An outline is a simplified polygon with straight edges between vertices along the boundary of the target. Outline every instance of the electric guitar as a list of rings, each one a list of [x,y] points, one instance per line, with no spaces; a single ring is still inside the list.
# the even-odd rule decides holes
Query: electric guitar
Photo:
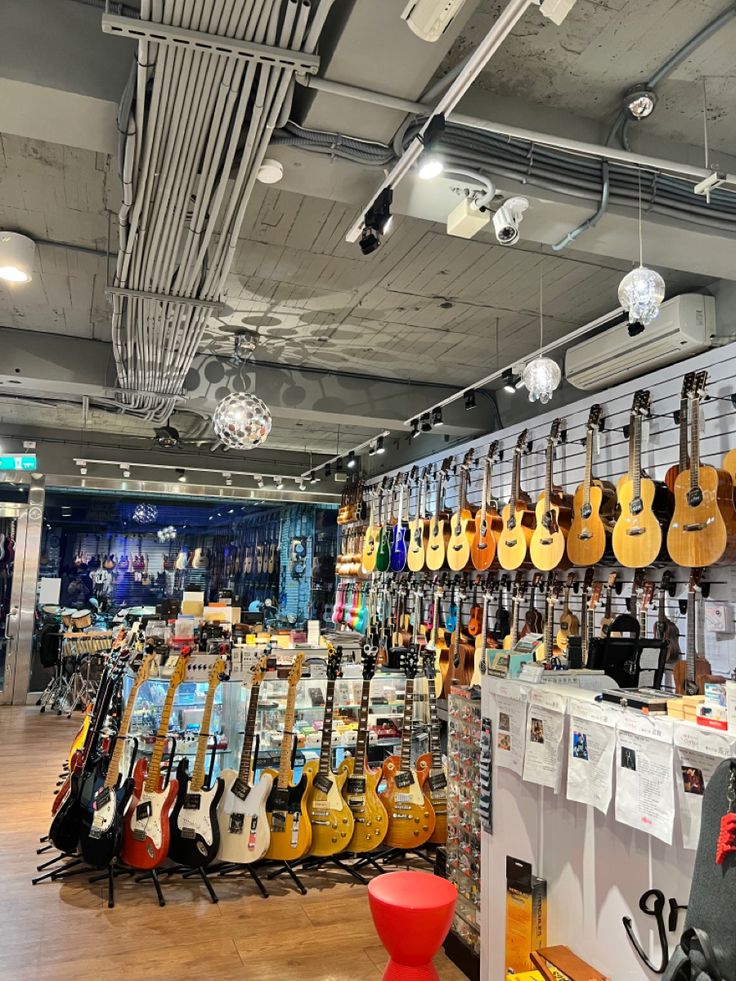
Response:
[[[596,479],[592,474],[592,462],[594,450],[594,442],[601,427],[601,406],[596,404],[590,408],[586,429],[585,477],[575,492],[572,505],[572,518],[567,537],[567,557],[574,566],[592,566],[600,562],[606,549],[616,497],[615,488],[609,482]]]
[[[664,484],[658,484],[643,473],[641,463],[642,439],[642,419],[650,414],[651,397],[649,391],[641,390],[635,394],[630,417],[629,432],[630,449],[628,474],[618,482],[618,500],[620,512],[614,527],[612,541],[614,553],[620,564],[628,568],[644,568],[652,564],[661,553],[663,541],[663,530],[671,513],[670,494]]]
[[[375,644],[366,642],[362,652],[362,687],[355,752],[354,757],[347,757],[338,767],[338,775],[343,774],[342,794],[354,818],[353,834],[346,849],[351,852],[363,853],[372,851],[381,845],[388,830],[388,819],[385,806],[376,791],[382,777],[382,768],[372,769],[367,766],[368,724],[371,682],[374,676],[377,662],[377,650]]]
[[[336,679],[340,676],[342,649],[328,645],[327,678],[321,745],[319,760],[310,760],[305,764],[304,771],[309,774],[311,785],[307,801],[307,810],[312,829],[312,842],[309,855],[328,856],[346,850],[353,835],[354,821],[352,811],[341,794],[348,774],[343,771],[333,772],[331,766],[334,698]]]
[[[424,568],[426,559],[426,546],[429,534],[428,523],[425,516],[426,510],[427,480],[431,472],[431,467],[427,467],[422,471],[421,478],[417,478],[416,485],[416,507],[415,516],[409,524],[407,565],[410,571],[415,573],[419,572]]]
[[[554,611],[561,592],[561,584],[554,579],[554,574],[550,573],[548,577],[548,584],[546,594],[546,614],[544,628],[543,640],[537,647],[535,651],[535,660],[549,664],[554,656],[561,652],[554,644],[555,635],[554,630]]]
[[[433,655],[425,652],[422,657],[422,665],[427,684],[429,715],[429,751],[419,756],[416,762],[417,777],[423,790],[431,805],[435,815],[435,827],[428,841],[434,844],[445,844],[447,837],[447,777],[440,748],[439,727],[435,690],[435,667]]]
[[[467,451],[462,461],[458,466],[459,473],[458,506],[450,521],[450,538],[447,545],[447,558],[448,564],[453,571],[460,571],[466,569],[470,563],[471,555],[471,547],[475,534],[475,522],[472,511],[468,507],[466,494],[468,475],[473,454],[473,449]]]
[[[440,634],[439,623],[442,601],[444,594],[444,586],[441,578],[436,578],[434,587],[431,628],[425,649],[434,653],[435,663],[435,672],[434,679],[436,696],[440,696],[444,688],[450,665],[449,658],[449,649],[444,637]]]
[[[726,472],[700,463],[700,403],[705,391],[707,372],[702,371],[697,373],[693,387],[689,395],[691,433],[689,466],[677,475],[674,486],[674,511],[667,535],[667,547],[673,562],[686,567],[703,567],[732,560],[736,543],[736,512],[734,508],[732,480]]]
[[[80,837],[80,851],[86,863],[95,868],[105,868],[116,858],[121,845],[124,815],[133,791],[133,780],[122,779],[120,770],[125,743],[139,690],[149,678],[156,656],[153,647],[148,647],[136,674],[116,736],[113,750],[107,761],[106,771],[83,812]]]
[[[442,568],[446,561],[447,547],[450,533],[447,522],[447,514],[442,510],[443,492],[443,487],[448,472],[452,465],[452,456],[444,460],[440,469],[435,478],[435,506],[434,511],[430,519],[428,537],[426,548],[426,566],[428,570],[436,572]]]
[[[487,578],[483,592],[482,613],[480,619],[480,629],[475,638],[475,643],[473,670],[470,686],[480,686],[482,679],[482,675],[486,673],[486,648],[491,647],[497,647],[497,641],[489,634],[487,629],[489,605],[493,595],[491,579]]]
[[[494,441],[490,444],[487,454],[482,460],[483,472],[482,499],[481,507],[475,516],[475,530],[471,546],[471,559],[473,567],[478,571],[487,571],[491,566],[496,556],[497,540],[502,528],[502,520],[498,510],[498,505],[492,493],[492,467],[498,456],[498,441]]]
[[[544,572],[550,571],[558,567],[565,557],[566,536],[571,523],[571,498],[553,485],[553,477],[555,448],[560,443],[560,419],[554,419],[547,441],[544,491],[538,500],[536,507],[536,526],[533,532],[529,547],[531,561],[536,568]]]
[[[189,776],[187,758],[182,759],[177,768],[178,795],[170,818],[171,839],[168,856],[175,862],[192,867],[201,867],[211,863],[219,851],[219,826],[217,818],[217,808],[224,789],[223,780],[218,776],[210,787],[205,787],[205,770],[215,694],[220,683],[226,676],[226,661],[220,656],[210,670],[207,690],[197,742],[197,748],[191,776]]]
[[[370,491],[370,508],[369,523],[366,530],[361,559],[362,568],[364,573],[369,574],[375,570],[376,564],[378,539],[380,534],[380,516],[382,497],[382,491],[377,492]],[[375,518],[376,514],[376,497],[378,497],[379,521],[377,525]]]
[[[529,496],[521,490],[520,480],[521,466],[521,458],[526,444],[527,430],[523,430],[518,437],[512,464],[511,493],[509,501],[502,510],[502,528],[497,545],[497,554],[500,566],[507,571],[518,569],[527,558],[535,518],[530,506]]]
[[[297,686],[300,680],[304,656],[303,652],[296,652],[289,675],[287,696],[284,720],[284,733],[282,739],[279,770],[264,770],[275,780],[266,804],[270,825],[270,841],[266,857],[273,860],[294,861],[304,856],[309,850],[312,840],[312,831],[306,806],[306,801],[311,785],[311,774],[303,772],[297,784],[293,783],[292,757]]]
[[[388,816],[388,831],[383,843],[392,848],[413,849],[427,842],[434,831],[435,817],[431,802],[420,785],[416,771],[411,765],[413,718],[414,684],[418,669],[418,655],[416,650],[409,648],[403,655],[403,667],[406,679],[400,756],[391,755],[383,763],[383,774],[386,785],[380,796]]]
[[[658,595],[658,616],[655,628],[655,638],[665,641],[667,653],[666,661],[670,663],[680,658],[681,654],[679,643],[680,632],[675,623],[666,616],[666,594],[671,591],[672,575],[668,570],[663,572]]]
[[[397,518],[392,533],[390,555],[390,568],[392,572],[397,573],[402,572],[406,566],[407,554],[407,530],[403,519],[405,482],[404,475],[399,474],[396,479],[399,489],[399,496]]]
[[[570,607],[570,593],[576,583],[577,575],[573,572],[568,574],[563,590],[563,608],[560,617],[560,624],[556,639],[557,646],[561,651],[566,652],[568,647],[568,641],[570,636],[578,636],[580,632],[580,619],[575,615]]]
[[[675,662],[672,669],[676,693],[685,695],[703,694],[705,682],[716,682],[723,683],[725,678],[713,676],[710,661],[697,653],[697,642],[696,619],[697,597],[701,590],[703,569],[691,569],[688,586],[687,635],[686,657]]]
[[[133,774],[134,786],[132,797],[125,817],[120,856],[123,863],[133,868],[148,870],[160,865],[168,855],[170,839],[170,814],[175,802],[178,789],[177,778],[173,778],[164,787],[161,766],[164,750],[168,740],[168,728],[177,690],[185,677],[189,648],[183,647],[170,677],[168,689],[162,710],[151,759],[140,758],[136,763]]]
[[[603,585],[599,579],[591,583],[590,590],[590,594],[585,608],[584,619],[584,624],[582,630],[582,662],[584,668],[588,666],[590,654],[590,645],[595,633],[595,611],[602,593]],[[582,591],[585,600],[586,589],[585,584]]]
[[[226,768],[219,774],[224,787],[217,814],[220,839],[217,860],[229,863],[248,864],[258,861],[266,854],[270,840],[270,834],[266,803],[273,784],[273,777],[264,771],[254,783],[253,755],[260,688],[267,668],[267,659],[264,654],[254,665],[251,681],[243,744],[238,771]]]

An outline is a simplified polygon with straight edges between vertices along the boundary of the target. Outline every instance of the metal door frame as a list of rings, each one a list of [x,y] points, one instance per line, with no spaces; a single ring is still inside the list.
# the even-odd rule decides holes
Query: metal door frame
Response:
[[[27,503],[0,503],[0,516],[16,518],[15,556],[9,615],[6,620],[6,657],[3,687],[0,691],[0,704],[26,704],[29,689],[32,649],[35,626],[35,614],[45,494],[45,485],[43,479],[34,479],[29,486]]]

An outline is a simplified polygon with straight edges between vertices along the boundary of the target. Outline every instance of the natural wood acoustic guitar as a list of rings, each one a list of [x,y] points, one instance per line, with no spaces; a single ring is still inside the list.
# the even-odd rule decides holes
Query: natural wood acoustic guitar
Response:
[[[493,563],[496,556],[497,541],[502,527],[502,521],[496,500],[493,496],[492,481],[493,464],[498,457],[498,441],[493,441],[490,445],[487,453],[481,462],[483,469],[483,477],[481,506],[475,517],[475,531],[471,545],[471,560],[474,569],[481,572],[487,571]]]
[[[546,593],[545,606],[546,610],[542,641],[535,650],[535,660],[548,663],[561,652],[555,643],[554,618],[554,611],[559,599],[562,589],[561,585],[554,577],[554,573],[549,573]]]
[[[690,573],[688,585],[688,599],[687,622],[686,656],[675,662],[672,669],[675,687],[677,694],[695,695],[704,693],[704,686],[706,682],[724,683],[725,678],[713,675],[711,665],[708,659],[697,652],[697,631],[696,626],[697,602],[702,586],[703,570],[693,568]]]
[[[458,478],[458,506],[450,521],[450,536],[447,546],[447,561],[450,568],[454,571],[463,571],[470,565],[471,557],[471,546],[474,539],[476,526],[474,516],[467,503],[467,488],[469,472],[473,454],[473,449],[467,451],[463,459],[457,466]]]
[[[510,618],[510,632],[503,638],[502,646],[504,650],[512,650],[516,645],[520,636],[520,626],[519,622],[520,610],[526,588],[526,583],[521,572],[517,572],[512,591],[511,609]]]
[[[517,569],[528,559],[528,551],[535,519],[534,512],[531,508],[529,495],[522,491],[520,482],[522,454],[526,445],[527,430],[523,430],[517,440],[512,464],[511,495],[509,501],[502,510],[502,527],[497,544],[497,555],[500,566],[507,571]]]
[[[444,484],[448,473],[452,465],[452,456],[444,460],[439,472],[435,476],[435,505],[433,513],[430,519],[426,550],[426,569],[436,572],[444,567],[446,559],[446,551],[450,533],[448,525],[448,517],[442,509]]]
[[[536,525],[530,541],[529,554],[534,567],[544,572],[548,572],[558,567],[565,559],[566,536],[571,522],[571,497],[554,486],[553,474],[555,448],[561,442],[560,429],[561,423],[559,419],[554,419],[547,441],[544,489],[536,504]]]
[[[695,384],[695,372],[688,372],[683,379],[677,416],[677,421],[679,433],[679,449],[678,462],[674,464],[667,470],[664,480],[670,492],[674,494],[676,479],[679,473],[689,469],[689,430],[688,426],[689,416],[689,400]]]
[[[415,574],[424,570],[426,559],[426,546],[429,534],[429,528],[426,516],[426,501],[428,477],[431,472],[431,467],[426,467],[415,477],[416,499],[414,517],[409,521],[408,539],[407,568]]]
[[[560,617],[559,628],[556,637],[556,644],[563,653],[567,652],[570,636],[580,636],[580,621],[570,606],[570,594],[574,587],[577,580],[576,572],[569,572],[563,590],[563,605]]]
[[[567,537],[567,556],[572,565],[580,567],[594,566],[603,558],[612,528],[616,497],[615,488],[608,482],[593,478],[592,465],[595,442],[600,431],[602,408],[596,404],[590,408],[586,430],[585,475],[583,481],[575,491],[572,504],[572,518]]]
[[[376,522],[376,502],[378,498],[378,511],[380,516],[382,492],[370,491],[370,508],[369,521],[364,540],[361,559],[362,570],[367,574],[374,572],[376,565],[377,549],[380,532],[380,519]]]

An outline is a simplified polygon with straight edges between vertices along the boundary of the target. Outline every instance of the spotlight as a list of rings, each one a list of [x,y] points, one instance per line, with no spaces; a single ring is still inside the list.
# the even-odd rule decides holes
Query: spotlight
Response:
[[[628,333],[630,337],[634,337],[639,335],[644,332],[645,328],[643,324],[637,321],[636,322],[627,324]]]
[[[342,472],[343,468],[343,457],[338,457],[335,461],[335,472],[337,473]]]
[[[411,430],[410,435],[412,439],[417,438],[420,434],[419,421],[416,417],[415,419],[411,420]]]
[[[424,180],[432,179],[440,175],[445,168],[442,159],[435,150],[445,129],[445,117],[440,114],[432,118],[425,131],[419,138],[424,148],[423,152],[419,159],[418,176]]]
[[[442,160],[437,154],[422,154],[419,160],[418,177],[424,180],[429,180],[438,177],[444,170],[444,165]]]
[[[10,283],[19,284],[29,283],[32,279],[35,256],[35,242],[27,236],[14,232],[1,231],[0,236],[0,279]]]
[[[369,446],[368,451],[368,455],[371,456],[375,455],[376,451],[376,444],[372,443]]]
[[[81,468],[80,466],[80,475],[85,476],[87,475],[88,471],[86,466],[82,466]]]
[[[125,478],[129,478],[131,474],[130,470],[127,470],[127,469],[123,471],[123,477]]]
[[[503,387],[504,391],[510,394],[515,394],[516,391],[516,387],[514,375],[512,367],[504,370],[502,377],[503,379]]]
[[[180,439],[180,433],[172,426],[168,425],[155,429],[154,433],[155,439],[159,446],[163,448],[173,448],[179,445]]]
[[[364,224],[359,245],[364,255],[369,255],[378,249],[382,243],[384,236],[389,232],[392,222],[391,207],[394,191],[390,188],[385,188],[379,195],[366,213],[364,219]]]
[[[639,120],[650,116],[655,109],[657,98],[654,90],[645,85],[638,84],[631,87],[625,92],[623,102],[623,107],[626,113],[633,119]]]
[[[463,397],[464,399],[464,406],[467,411],[476,407],[476,395],[475,391],[471,389],[465,392]]]
[[[519,239],[519,226],[522,220],[524,212],[529,208],[529,199],[519,196],[507,198],[493,216],[493,222],[496,238],[499,244],[507,246],[515,244]]]
[[[233,484],[232,478],[229,477],[225,479],[226,486],[232,486]]]
[[[377,441],[376,446],[376,453],[381,455],[385,453],[384,440],[384,436],[380,436]]]
[[[443,416],[441,407],[437,407],[432,410],[431,417],[431,423],[433,428],[435,428],[443,426]]]
[[[354,469],[357,465],[357,460],[355,454],[356,453],[352,450],[348,452],[348,457],[346,462],[346,466],[351,469]]]
[[[177,472],[178,476],[177,477],[178,482],[182,483],[187,481],[187,479],[186,474],[184,470],[179,470],[178,468]]]
[[[261,488],[263,487],[263,477],[260,475],[256,475],[255,478],[254,478],[258,487]]]
[[[299,489],[300,491],[304,491],[306,487],[304,479],[302,479],[299,483]]]
[[[319,477],[318,473],[313,471],[308,475],[308,479],[310,484],[315,484],[319,482],[321,478]]]
[[[421,427],[421,432],[426,433],[431,432],[432,424],[429,411],[425,413],[423,413],[420,419]]]
[[[274,479],[275,488],[278,490],[283,490],[284,486],[283,478],[280,476],[274,476],[273,481]]]

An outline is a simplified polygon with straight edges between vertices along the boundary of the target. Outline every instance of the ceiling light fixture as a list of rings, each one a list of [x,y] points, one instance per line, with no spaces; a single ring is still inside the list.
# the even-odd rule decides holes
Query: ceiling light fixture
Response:
[[[509,394],[515,394],[516,390],[516,386],[513,369],[511,368],[506,368],[503,373],[503,390]]]
[[[419,161],[418,172],[418,177],[424,180],[431,180],[441,175],[444,170],[444,164],[441,158],[436,154],[432,153],[427,155],[423,154]]]
[[[331,467],[330,464],[326,464],[325,467],[325,478],[327,479],[331,477],[332,473]]]
[[[319,483],[321,479],[316,471],[310,473],[308,478],[310,484],[314,484]]]
[[[178,482],[183,483],[187,481],[186,472],[182,469],[176,471],[178,475],[177,478]]]
[[[464,406],[466,411],[470,410],[476,407],[476,395],[475,390],[471,389],[466,391],[463,395],[464,402]]]
[[[638,120],[646,118],[652,114],[656,106],[657,98],[655,91],[647,85],[637,84],[628,89],[624,94],[623,103],[623,107],[626,113],[633,119]]]
[[[438,177],[444,170],[444,164],[442,158],[435,150],[445,129],[445,117],[441,113],[432,118],[425,131],[418,138],[424,149],[418,161],[418,176],[425,181]]]
[[[429,411],[422,414],[420,419],[421,433],[427,433],[431,432],[432,428],[432,424],[430,415]]]
[[[529,393],[529,401],[539,401],[544,404],[548,403],[561,381],[561,370],[555,361],[540,354],[529,362],[524,368],[522,374],[523,381]],[[544,350],[543,339],[543,281],[542,274],[540,270],[540,352]]]
[[[228,447],[234,449],[250,449],[263,443],[270,433],[272,426],[272,417],[270,411],[263,401],[255,395],[247,393],[231,393],[219,402],[213,414],[213,426],[218,439]]]
[[[257,179],[260,183],[269,185],[280,182],[283,178],[284,170],[283,166],[280,161],[270,158],[265,158],[258,169],[257,174]]]
[[[351,469],[354,469],[357,465],[357,459],[354,451],[350,450],[347,457],[346,466]]]
[[[420,435],[419,422],[418,418],[411,419],[411,430],[410,435],[412,439],[416,438]]]
[[[431,424],[433,428],[440,427],[444,425],[443,419],[442,408],[440,407],[436,407],[431,410]]]
[[[31,282],[32,278],[35,256],[35,243],[31,238],[16,232],[1,231],[0,236],[0,279],[12,284],[25,284]]]
[[[88,471],[87,467],[86,466],[82,466],[81,468],[80,466],[80,475],[85,476],[87,475]]]
[[[155,429],[154,432],[155,440],[161,448],[173,448],[179,445],[180,439],[180,435],[177,429],[169,424]]]
[[[376,251],[382,243],[384,237],[390,230],[392,222],[391,207],[393,196],[392,188],[385,188],[365,215],[363,227],[359,244],[363,255],[369,255]]]
[[[337,473],[342,472],[343,468],[343,458],[338,456],[335,462],[335,472]]]
[[[638,171],[638,227],[639,249],[639,266],[632,270],[621,280],[618,290],[618,298],[624,310],[628,312],[629,324],[640,323],[645,327],[658,317],[661,304],[665,295],[665,283],[661,275],[655,271],[643,266],[642,208],[641,203],[641,171]]]
[[[380,455],[384,454],[385,452],[384,440],[384,436],[379,436],[376,443],[376,453]]]
[[[302,479],[299,483],[299,490],[303,492],[306,488],[306,487],[304,479]]]
[[[274,483],[277,490],[283,490],[284,484],[283,477],[279,476],[274,476]]]

